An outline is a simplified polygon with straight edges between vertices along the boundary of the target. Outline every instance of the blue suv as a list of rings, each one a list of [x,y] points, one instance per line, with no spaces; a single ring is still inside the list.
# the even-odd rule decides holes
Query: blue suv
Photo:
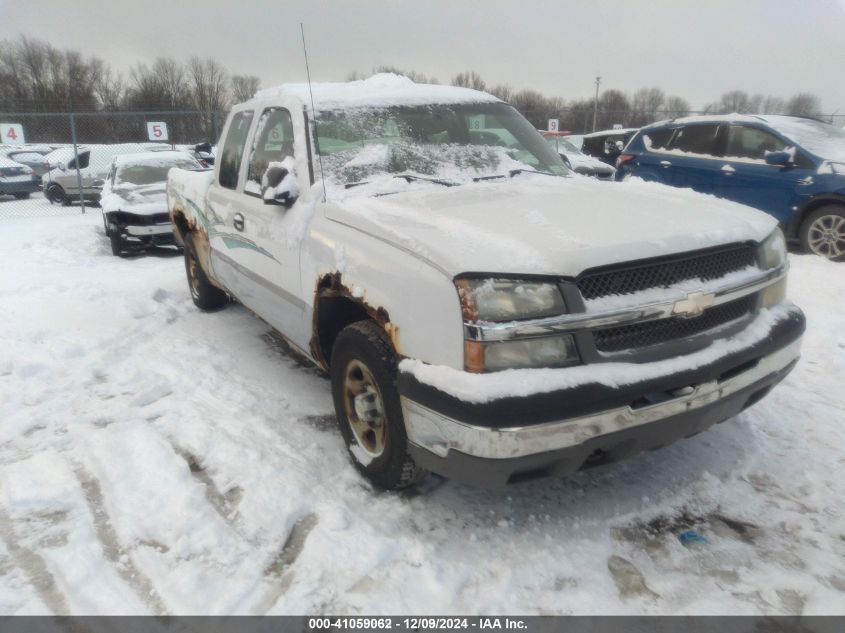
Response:
[[[633,137],[617,160],[617,180],[634,176],[725,198],[762,210],[778,219],[788,239],[799,240],[805,250],[836,261],[845,261],[845,130],[812,119],[774,115],[757,116],[725,115],[689,117],[656,123],[643,128]]]

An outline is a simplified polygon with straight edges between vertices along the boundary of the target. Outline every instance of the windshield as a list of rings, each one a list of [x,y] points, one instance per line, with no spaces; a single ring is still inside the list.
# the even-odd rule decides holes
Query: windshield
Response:
[[[416,176],[444,184],[461,184],[480,177],[507,176],[516,171],[539,171],[561,176],[569,172],[558,155],[517,111],[504,103],[481,104],[435,105],[419,107],[394,107],[322,112],[318,114],[317,129],[319,151],[327,182],[336,186],[346,186],[381,178]]]
[[[802,147],[808,151],[822,158],[835,161],[845,161],[845,129],[810,119],[804,119],[789,117],[770,116],[765,118],[775,130],[798,143]]]
[[[169,169],[176,167],[192,170],[203,168],[196,160],[187,156],[183,158],[171,159],[145,163],[131,163],[119,165],[116,172],[115,185],[123,184],[138,185],[147,185],[166,182]]]
[[[580,150],[567,140],[559,137],[550,137],[545,140],[553,147],[555,147],[558,152],[562,151],[565,153],[572,153],[581,154]]]

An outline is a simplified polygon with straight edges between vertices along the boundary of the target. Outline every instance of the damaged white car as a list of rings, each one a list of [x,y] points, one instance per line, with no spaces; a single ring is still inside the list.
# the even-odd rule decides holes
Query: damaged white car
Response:
[[[176,244],[167,206],[166,194],[167,172],[174,167],[189,170],[202,170],[203,166],[193,156],[181,151],[155,151],[115,156],[103,187],[100,203],[102,209],[105,235],[109,237],[112,253],[117,256],[128,251],[136,251],[158,246],[172,245]]]
[[[253,100],[234,107],[226,124],[214,173],[170,172],[168,203],[184,252],[192,300],[202,309],[220,308],[232,297],[263,318],[305,356],[330,373],[339,427],[357,468],[380,488],[409,486],[428,470],[481,485],[502,484],[570,473],[690,436],[731,417],[762,398],[798,361],[804,314],[785,298],[787,261],[783,237],[773,218],[736,204],[637,180],[609,187],[590,179],[572,178],[556,152],[514,108],[485,93],[454,87],[421,85],[390,74],[358,82],[313,85],[313,107],[307,84],[261,91]]]

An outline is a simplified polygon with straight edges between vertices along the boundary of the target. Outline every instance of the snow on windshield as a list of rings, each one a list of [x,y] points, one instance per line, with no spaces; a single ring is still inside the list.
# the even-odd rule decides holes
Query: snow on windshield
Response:
[[[786,116],[768,116],[764,119],[776,130],[785,136],[795,141],[806,150],[822,158],[834,161],[845,162],[845,130],[828,124],[813,120]]]
[[[473,178],[508,175],[514,170],[539,171],[562,175],[568,172],[559,157],[521,115],[504,103],[478,104],[463,104],[358,109],[321,112],[317,120],[317,143],[327,185],[337,191],[358,184],[380,181],[392,190],[390,182],[398,177],[407,180],[434,181],[440,184],[459,184],[470,182]]]

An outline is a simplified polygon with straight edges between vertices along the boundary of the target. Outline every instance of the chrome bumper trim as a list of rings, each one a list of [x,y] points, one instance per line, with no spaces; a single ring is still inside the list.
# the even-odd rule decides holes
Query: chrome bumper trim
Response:
[[[628,308],[602,312],[587,312],[561,315],[528,321],[501,323],[464,323],[465,339],[475,341],[500,341],[565,333],[586,329],[613,326],[626,325],[671,317],[674,313],[676,303],[686,298],[689,293],[679,291],[677,296],[662,302]],[[727,285],[701,288],[699,292],[713,295],[711,307],[726,303],[755,293],[785,278],[787,273],[786,265],[766,271],[740,285]]]
[[[722,382],[708,382],[693,387],[689,393],[665,402],[646,407],[633,409],[628,406],[582,417],[533,426],[493,429],[466,424],[439,414],[403,396],[401,401],[408,439],[412,443],[444,458],[451,449],[480,458],[501,459],[521,457],[576,446],[596,437],[643,425],[706,406],[741,390],[770,375],[783,369],[800,356],[801,339],[763,358],[753,368]]]

